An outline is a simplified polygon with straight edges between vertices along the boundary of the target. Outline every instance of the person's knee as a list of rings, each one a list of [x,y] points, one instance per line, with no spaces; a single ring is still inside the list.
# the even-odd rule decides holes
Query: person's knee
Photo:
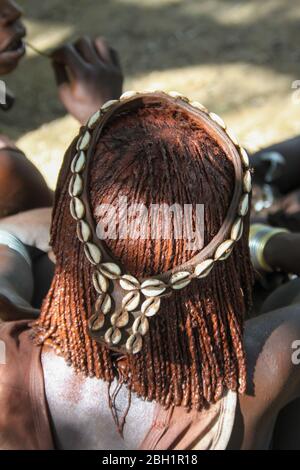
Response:
[[[0,150],[0,217],[11,215],[18,212],[35,208],[49,206],[52,204],[52,196],[50,191],[46,184],[45,180],[35,166],[27,159],[23,153],[13,150]]]

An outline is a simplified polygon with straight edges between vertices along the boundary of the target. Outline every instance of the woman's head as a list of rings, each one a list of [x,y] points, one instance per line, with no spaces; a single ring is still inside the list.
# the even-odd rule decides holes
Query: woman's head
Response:
[[[86,175],[86,193],[94,225],[98,225],[98,232],[109,234],[104,243],[110,254],[125,272],[142,279],[172,270],[202,254],[215,240],[224,224],[237,191],[242,185],[237,183],[232,147],[224,133],[202,113],[195,112],[188,105],[159,94],[139,102],[138,106],[120,108],[93,131],[93,140],[89,150],[89,163]],[[205,403],[215,401],[226,388],[243,391],[245,387],[245,361],[242,343],[243,319],[251,303],[252,273],[249,257],[247,231],[248,217],[244,221],[244,233],[226,260],[215,263],[209,275],[201,279],[193,279],[188,286],[162,299],[159,313],[149,319],[149,332],[144,336],[142,351],[136,355],[128,354],[125,379],[132,389],[145,398],[154,399],[165,405],[180,404],[201,408]],[[53,249],[57,260],[56,273],[38,323],[40,341],[50,339],[77,370],[111,381],[116,373],[114,363],[115,353],[91,340],[87,331],[87,320],[92,314],[97,297],[92,282],[93,268],[85,257],[83,246],[76,236],[76,222],[70,214],[70,198],[68,191],[71,178],[70,163],[75,154],[75,142],[66,154],[57,189],[52,230]],[[180,219],[176,211],[170,219],[167,232],[163,212],[153,221],[150,209],[153,205],[160,207],[176,206],[180,214],[188,214]],[[179,224],[201,231],[200,244],[193,244],[184,227],[178,237]],[[232,223],[239,210],[235,205]],[[204,208],[197,215],[197,208],[200,204]],[[148,210],[147,215],[140,209],[141,205]],[[127,205],[120,208],[120,198]]]

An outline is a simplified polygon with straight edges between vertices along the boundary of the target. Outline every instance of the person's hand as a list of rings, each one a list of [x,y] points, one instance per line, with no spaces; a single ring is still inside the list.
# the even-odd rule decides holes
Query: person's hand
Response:
[[[22,11],[14,1],[10,0],[0,0],[0,75],[7,74],[14,70],[25,53],[25,46],[22,40],[26,33],[25,28],[20,20],[22,13]]]
[[[275,226],[283,227],[288,229],[294,232],[300,232],[300,189],[292,192],[286,196],[281,198],[279,202],[277,210],[270,214],[269,213],[268,219],[269,223]]]
[[[52,63],[54,70],[58,87],[59,98],[67,110],[82,124],[86,124],[88,118],[102,106],[106,101],[118,98],[122,91],[123,76],[117,53],[106,42],[103,38],[99,37],[93,40],[88,37],[84,37],[72,44],[68,44],[61,47],[54,51],[52,55]]]
[[[23,244],[36,248],[47,253],[51,250],[49,243],[50,239],[50,230],[52,214],[52,208],[43,208],[31,210],[7,217],[0,220],[0,229],[9,231],[13,235],[17,237]]]

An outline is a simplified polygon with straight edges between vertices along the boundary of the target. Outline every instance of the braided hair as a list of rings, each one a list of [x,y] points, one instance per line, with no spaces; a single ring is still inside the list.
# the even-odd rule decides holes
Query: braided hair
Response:
[[[207,277],[193,281],[184,289],[163,300],[159,315],[151,318],[149,330],[140,353],[127,356],[127,369],[123,379],[129,388],[139,396],[149,400],[154,400],[164,406],[179,405],[200,410],[208,404],[213,403],[228,389],[244,393],[246,386],[246,368],[243,341],[243,325],[245,316],[251,307],[253,278],[248,246],[249,217],[246,217],[243,235],[227,259],[215,265]],[[119,195],[126,196],[129,204],[192,204],[204,204],[204,247],[208,244],[221,228],[233,195],[235,179],[233,163],[225,152],[190,113],[167,102],[155,107],[146,107],[117,114],[110,119],[95,147],[89,169],[89,192],[94,221],[101,224],[101,217],[96,208],[101,204],[109,204],[116,208]],[[76,237],[76,223],[70,215],[68,187],[71,176],[69,168],[70,155],[75,153],[74,141],[66,154],[57,186],[51,235],[53,250],[57,261],[52,285],[43,304],[40,317],[34,327],[36,340],[41,344],[49,341],[76,371],[111,383],[117,375],[116,353],[92,340],[87,333],[87,323],[96,299],[91,280],[92,274],[91,267],[84,255],[82,245]],[[167,239],[146,237],[138,239],[120,238],[106,240],[107,246],[126,271],[138,277],[151,276],[168,270],[187,261],[198,253],[190,248],[186,239],[171,237]],[[146,231],[150,233],[152,224],[149,220]]]

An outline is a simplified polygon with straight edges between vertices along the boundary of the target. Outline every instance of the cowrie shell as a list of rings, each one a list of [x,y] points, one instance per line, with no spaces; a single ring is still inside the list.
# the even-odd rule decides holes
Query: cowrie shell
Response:
[[[117,100],[110,100],[103,104],[102,108],[101,106],[101,111],[106,111],[111,107],[119,101]]]
[[[169,94],[168,95],[176,99],[178,98],[183,100],[187,102],[189,102],[189,99],[184,95],[176,91],[171,91],[167,93]]]
[[[197,101],[193,101],[191,104],[193,107],[197,109],[206,113],[208,113],[208,111],[206,107],[204,105]]]
[[[144,88],[143,93],[148,93],[146,94],[150,93],[163,94],[169,94],[163,90],[155,88],[156,87],[152,87],[152,88],[145,89]]]
[[[104,338],[104,339],[106,343],[111,344],[111,337],[114,330],[113,326],[112,328],[111,326],[110,329],[109,327],[105,333]]]
[[[110,295],[107,293],[99,296],[95,304],[95,309],[97,313],[102,313],[105,315],[109,313],[111,309],[112,303]]]
[[[161,281],[157,279],[150,279],[145,281],[144,281],[141,286],[141,290],[143,294],[147,297],[155,297],[161,295],[166,289],[166,288],[165,284]]]
[[[214,260],[212,259],[208,259],[198,264],[195,268],[194,273],[197,278],[203,278],[207,276],[210,272],[212,269],[214,264]]]
[[[120,280],[120,286],[125,290],[129,290],[127,291],[138,289],[140,288],[140,284],[138,280],[133,276],[126,274],[122,276]]]
[[[134,334],[139,333],[143,336],[148,332],[149,328],[149,324],[148,319],[144,316],[140,316],[135,319],[135,320],[132,327],[132,330]]]
[[[105,293],[108,291],[109,285],[109,280],[100,272],[96,270],[93,274],[93,284],[96,291],[101,294],[101,293]]]
[[[93,331],[99,331],[104,325],[105,321],[105,317],[103,313],[99,313],[101,314],[97,315],[95,319],[92,319],[91,323],[90,321],[90,329]]]
[[[142,348],[142,336],[139,334],[134,334],[130,336],[129,337],[126,343],[126,348],[128,352],[135,354],[139,352]]]
[[[97,124],[100,118],[101,114],[100,110],[97,110],[89,119],[87,125],[89,129],[94,129],[94,128]]]
[[[122,335],[122,334],[119,328],[116,328],[112,334],[111,339],[112,344],[116,345],[117,344],[120,342]]]
[[[240,217],[236,219],[233,225],[231,230],[231,234],[230,238],[235,241],[237,241],[241,238],[243,231],[243,219]]]
[[[100,263],[101,259],[101,253],[100,249],[94,244],[89,242],[84,245],[84,251],[87,258],[92,264],[96,265]]]
[[[123,327],[127,326],[127,325],[129,321],[129,314],[127,310],[125,310],[119,313],[114,313],[111,317],[111,324],[119,328],[123,328]]]
[[[81,151],[77,154],[76,154],[72,161],[71,166],[71,172],[74,173],[78,173],[82,172],[85,166],[86,160],[86,156],[84,152],[82,151]]]
[[[181,289],[187,286],[191,281],[190,277],[190,273],[186,271],[182,271],[184,272],[178,272],[172,275],[170,279],[170,284],[173,290],[174,289]]]
[[[127,294],[126,294],[122,300],[122,308],[128,310],[126,311],[131,311],[135,310],[138,306],[140,302],[140,292],[138,291],[131,291]]]
[[[116,279],[121,275],[121,271],[120,267],[116,264],[111,262],[105,262],[107,263],[102,263],[99,267],[100,271],[102,272],[104,276],[108,277],[110,279]]]
[[[89,131],[85,131],[82,137],[78,140],[77,145],[77,150],[86,150],[88,147],[91,139],[91,135]]]
[[[70,210],[72,217],[76,220],[82,219],[84,217],[85,213],[85,208],[83,203],[80,199],[76,197],[72,197],[70,201]]]
[[[73,174],[70,181],[69,186],[69,194],[71,197],[76,196],[80,196],[82,192],[83,188],[83,181],[80,175],[78,174]]]
[[[214,258],[214,259],[219,261],[227,259],[231,253],[234,243],[234,241],[232,240],[227,240],[220,244],[215,253]]]
[[[249,166],[249,157],[245,149],[241,147],[240,146],[239,153],[240,151],[241,160],[244,166],[244,167],[248,168]]]
[[[93,322],[95,321],[98,316],[97,314],[93,314],[88,320],[88,326],[91,330],[92,328]]]
[[[248,193],[250,192],[252,187],[251,180],[251,175],[250,170],[247,170],[244,175],[243,182],[243,187],[245,192]]]
[[[248,194],[244,194],[241,199],[240,202],[238,210],[238,214],[241,216],[245,216],[247,214],[249,207],[249,196]]]
[[[138,93],[138,92],[131,90],[129,91],[127,91],[122,94],[120,98],[122,100],[128,99],[133,97],[139,94]]]
[[[216,113],[210,112],[209,115],[212,120],[218,124],[221,128],[225,129],[226,127],[226,126],[222,118],[218,115]]]
[[[84,220],[80,220],[77,225],[77,235],[79,239],[82,243],[87,242],[90,240],[91,236],[91,230],[88,224]]]
[[[238,145],[238,141],[237,138],[232,130],[227,128],[226,131],[227,134],[230,139],[233,143],[234,145]]]
[[[143,303],[141,307],[141,311],[145,316],[149,317],[153,316],[159,311],[161,302],[160,298],[147,298]]]
[[[109,344],[111,344],[115,345],[119,343],[121,339],[122,335],[121,331],[117,328],[110,327],[106,332],[104,336],[105,341]]]

